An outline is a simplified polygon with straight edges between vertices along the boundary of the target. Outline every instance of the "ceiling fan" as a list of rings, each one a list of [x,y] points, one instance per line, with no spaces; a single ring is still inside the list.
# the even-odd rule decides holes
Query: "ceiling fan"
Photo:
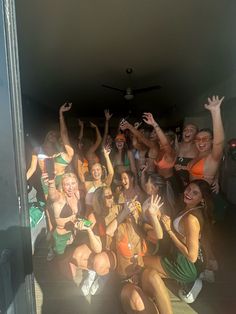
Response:
[[[118,88],[103,84],[102,86],[106,88],[107,88],[121,92],[126,100],[131,100],[133,99],[135,94],[137,94],[154,90],[157,90],[161,88],[161,86],[159,85],[155,85],[142,88],[134,89],[131,86],[131,74],[133,73],[133,69],[132,68],[128,68],[127,67],[126,72],[129,76],[129,85],[126,89],[122,89]]]

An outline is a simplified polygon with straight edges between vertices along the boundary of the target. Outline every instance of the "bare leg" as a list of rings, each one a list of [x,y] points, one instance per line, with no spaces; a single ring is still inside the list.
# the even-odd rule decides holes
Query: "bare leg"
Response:
[[[143,314],[157,314],[159,313],[155,305],[143,292],[139,287],[133,284],[128,284],[123,287],[123,288],[121,292],[121,301],[123,309],[126,314],[132,314],[136,313]]]
[[[155,269],[162,278],[168,278],[168,276],[162,266],[160,261],[160,257],[158,256],[144,256],[143,261],[144,259],[144,265],[148,268],[150,268]]]
[[[163,281],[157,271],[152,269],[145,269],[145,270],[142,275],[142,286],[144,293],[154,299],[160,314],[169,314],[173,313],[171,304],[168,291]]]

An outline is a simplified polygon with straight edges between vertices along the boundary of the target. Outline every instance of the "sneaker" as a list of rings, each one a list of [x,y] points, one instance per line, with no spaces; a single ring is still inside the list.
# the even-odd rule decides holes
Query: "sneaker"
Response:
[[[88,274],[87,278],[83,281],[81,288],[81,290],[84,296],[88,296],[90,292],[91,287],[94,281],[96,276],[96,272],[91,270],[88,270]]]
[[[47,258],[46,258],[48,262],[49,260],[49,262],[53,260],[55,256],[55,254],[54,250],[50,247],[48,251]]]
[[[197,278],[194,283],[190,291],[185,291],[185,289],[180,289],[178,293],[180,299],[187,303],[193,303],[196,299],[200,292],[202,288],[202,280],[198,278]]]
[[[214,283],[215,281],[215,275],[213,270],[206,269],[200,274],[199,278],[209,283]]]
[[[98,276],[93,283],[91,287],[90,292],[91,295],[95,295],[99,288],[100,290],[104,288],[105,284],[109,278],[109,273],[108,275],[102,276]]]

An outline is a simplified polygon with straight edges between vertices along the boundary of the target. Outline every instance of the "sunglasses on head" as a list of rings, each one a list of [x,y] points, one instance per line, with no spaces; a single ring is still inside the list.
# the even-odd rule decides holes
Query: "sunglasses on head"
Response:
[[[105,199],[112,199],[113,198],[113,194],[107,194],[109,195],[104,195]]]

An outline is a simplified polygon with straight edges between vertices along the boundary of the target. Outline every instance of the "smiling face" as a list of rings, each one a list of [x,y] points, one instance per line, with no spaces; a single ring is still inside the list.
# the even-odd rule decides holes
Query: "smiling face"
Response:
[[[57,143],[58,139],[57,132],[55,131],[49,131],[46,136],[45,140],[50,143],[54,144]]]
[[[157,139],[157,135],[155,130],[153,130],[150,132],[149,139],[152,141],[156,141]]]
[[[115,143],[118,150],[122,150],[124,147],[125,141],[118,139],[120,140],[115,140]]]
[[[197,206],[203,199],[203,197],[200,188],[194,183],[190,183],[186,188],[184,192],[184,203],[185,203],[187,208],[191,208]]]
[[[69,197],[73,196],[78,190],[78,183],[76,178],[72,177],[65,177],[62,181],[62,188],[65,194]]]
[[[182,136],[183,142],[188,143],[192,142],[193,141],[195,137],[197,132],[197,128],[196,126],[192,124],[189,124],[184,127]]]
[[[94,180],[96,181],[101,179],[102,175],[102,168],[100,164],[98,163],[97,163],[93,165],[91,169],[91,173]]]
[[[125,172],[124,171],[121,175],[122,187],[123,185],[124,189],[128,190],[133,184],[133,179],[129,177],[129,175]]]
[[[210,133],[205,131],[200,131],[202,132],[198,132],[195,138],[195,142],[197,150],[201,153],[206,152],[210,152],[212,147],[213,140],[211,135]]]

